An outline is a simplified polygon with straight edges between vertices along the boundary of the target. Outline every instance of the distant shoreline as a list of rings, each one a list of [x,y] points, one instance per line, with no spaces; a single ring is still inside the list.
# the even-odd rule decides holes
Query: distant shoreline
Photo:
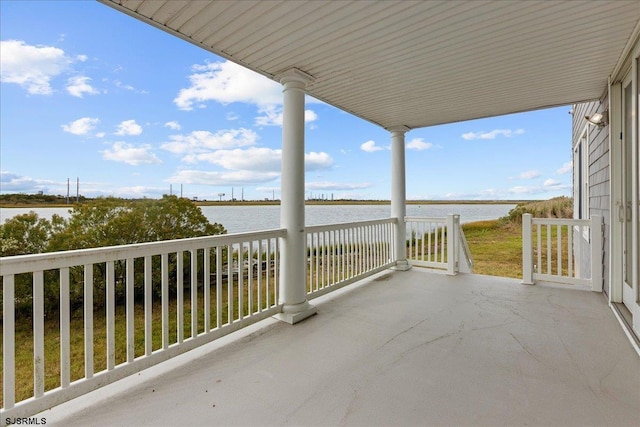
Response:
[[[453,204],[474,205],[481,205],[494,204],[499,205],[531,202],[531,200],[407,200],[405,204],[412,205],[449,205]],[[270,201],[253,201],[193,201],[198,206],[275,206],[280,205],[280,200]],[[390,205],[390,200],[306,200],[305,205]],[[72,208],[74,204],[56,203],[0,203],[0,208]]]

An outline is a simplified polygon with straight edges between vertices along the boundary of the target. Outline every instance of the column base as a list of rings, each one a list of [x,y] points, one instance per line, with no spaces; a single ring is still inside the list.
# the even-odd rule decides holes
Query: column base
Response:
[[[406,260],[400,260],[402,261],[397,261],[395,266],[390,267],[391,270],[402,271],[406,271],[411,269],[412,265]]]
[[[306,301],[300,304],[288,305],[284,305],[282,308],[282,312],[272,316],[277,319],[293,325],[317,313],[317,307],[311,305]]]

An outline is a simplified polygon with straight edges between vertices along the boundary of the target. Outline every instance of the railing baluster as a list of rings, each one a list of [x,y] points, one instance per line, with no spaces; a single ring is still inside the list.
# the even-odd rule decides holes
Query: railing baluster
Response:
[[[540,224],[536,224],[537,242],[537,272],[542,272],[542,227],[544,227]]]
[[[573,236],[574,230],[573,226],[569,225],[568,228],[568,246],[567,244],[568,250],[568,254],[567,252],[568,258],[568,274],[567,272],[568,277],[575,277],[575,274],[573,266]]]
[[[257,249],[258,253],[257,255],[258,259],[258,273],[257,296],[257,311],[260,312],[262,311],[262,289],[264,282],[263,277],[262,279],[263,273],[263,247],[264,241],[260,241]],[[267,272],[270,270],[267,266]]]
[[[85,366],[85,378],[92,378],[94,374],[93,349],[94,340],[93,327],[93,291],[94,287],[93,280],[93,264],[86,264],[84,267],[84,344]]]
[[[238,300],[238,319],[242,320],[244,316],[244,242],[238,245],[238,282],[237,286]]]
[[[267,242],[266,255],[268,268],[268,272],[266,276],[265,291],[265,298],[266,308],[269,308],[269,291],[272,280],[271,281],[272,270],[271,266],[272,246],[272,240],[268,238]],[[274,268],[275,270],[275,265]]]
[[[152,354],[152,257],[148,255],[144,257],[144,322],[145,344],[145,355],[148,356]]]
[[[228,316],[228,324],[233,323],[234,319],[233,312],[234,304],[233,297],[234,299],[233,286],[233,246],[229,244],[228,249],[227,272],[227,294]]]
[[[168,254],[164,252],[161,256],[161,304],[162,326],[162,348],[167,349],[169,345],[169,303],[168,299],[169,295],[169,277]]]
[[[582,258],[583,251],[582,250],[584,242],[583,235],[584,237],[584,230],[582,225],[578,225],[578,234],[579,238],[578,240],[576,256],[579,263]],[[579,264],[575,267],[577,267],[576,276],[580,278],[584,278],[584,274],[582,271],[581,265]]]
[[[64,267],[60,269],[60,357],[60,383],[62,388],[69,388],[70,380],[70,299],[69,288],[70,284],[69,277],[69,267]]]
[[[222,271],[223,267],[222,260],[222,246],[216,246],[216,327],[218,328],[222,327]]]
[[[562,249],[563,251],[562,242],[562,226],[558,224],[557,229],[557,272],[558,276],[562,276]]]
[[[248,306],[248,315],[250,316],[254,313],[253,306],[253,289],[254,287],[253,274],[254,263],[253,258],[253,240],[250,240],[248,250],[249,250],[248,259],[248,296],[247,300]]]
[[[203,289],[204,297],[204,332],[207,333],[210,331],[210,318],[211,314],[210,299],[210,248],[205,248],[203,262],[204,260],[204,271],[203,275],[204,283]]]
[[[177,335],[177,343],[180,344],[184,341],[184,265],[183,258],[184,254],[182,250],[176,253],[176,292],[177,296],[176,301],[177,317],[176,321]]]
[[[338,237],[337,239],[338,231],[333,229],[332,234],[332,240],[333,256],[332,260],[333,278],[333,283],[337,283],[339,279],[338,270],[339,266],[338,251]]]
[[[280,243],[280,239],[275,239],[275,254],[274,273],[275,271],[274,278],[274,306],[279,304],[279,263]]]
[[[33,338],[34,348],[33,352],[34,370],[34,397],[38,398],[43,396],[44,392],[44,276],[43,271],[35,271],[33,274]]]
[[[198,318],[197,314],[198,302],[198,286],[197,263],[197,249],[190,250],[190,282],[191,310],[191,338],[194,338],[198,336]]]
[[[114,262],[110,261],[106,263],[106,344],[106,348],[107,370],[112,370],[115,366],[115,277]]]
[[[3,406],[5,410],[13,408],[15,405],[15,275],[3,276]]]
[[[135,311],[134,290],[135,270],[134,268],[135,262],[133,258],[128,258],[126,261],[126,294],[125,298],[126,322],[126,359],[129,364],[135,359],[135,324],[134,319]]]

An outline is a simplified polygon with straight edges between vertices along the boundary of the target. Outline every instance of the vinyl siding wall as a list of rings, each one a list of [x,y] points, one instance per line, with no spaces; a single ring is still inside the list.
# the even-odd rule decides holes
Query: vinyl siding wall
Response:
[[[605,232],[604,237],[603,270],[604,280],[603,289],[607,294],[609,291],[609,265],[611,212],[610,211],[610,171],[609,148],[609,126],[601,128],[591,125],[589,130],[588,153],[589,213],[589,215],[600,215],[604,218]],[[574,147],[580,137],[587,123],[584,118],[598,112],[603,112],[608,104],[608,95],[599,101],[588,102],[574,105],[573,124],[572,134]],[[581,265],[588,265],[589,259],[580,260]],[[574,175],[574,187],[577,179]],[[574,159],[575,163],[580,159]]]

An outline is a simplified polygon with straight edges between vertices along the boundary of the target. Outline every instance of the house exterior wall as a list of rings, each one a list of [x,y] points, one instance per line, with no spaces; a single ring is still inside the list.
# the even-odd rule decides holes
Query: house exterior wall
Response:
[[[611,217],[610,206],[610,188],[609,130],[608,125],[601,128],[587,123],[584,116],[590,116],[597,112],[602,112],[608,108],[608,93],[600,100],[573,105],[572,138],[574,147],[587,132],[587,164],[582,166],[587,168],[588,190],[588,217],[599,215],[603,217],[605,230],[604,232],[603,275],[603,289],[604,293],[609,293],[609,272],[610,234]],[[576,260],[583,269],[589,269],[590,263],[590,254],[586,253],[581,260]],[[573,185],[576,189],[578,178],[575,173],[576,169],[574,166]],[[582,160],[574,155],[573,161],[574,165]],[[577,208],[574,195],[574,210]],[[579,239],[583,236],[574,236]]]

